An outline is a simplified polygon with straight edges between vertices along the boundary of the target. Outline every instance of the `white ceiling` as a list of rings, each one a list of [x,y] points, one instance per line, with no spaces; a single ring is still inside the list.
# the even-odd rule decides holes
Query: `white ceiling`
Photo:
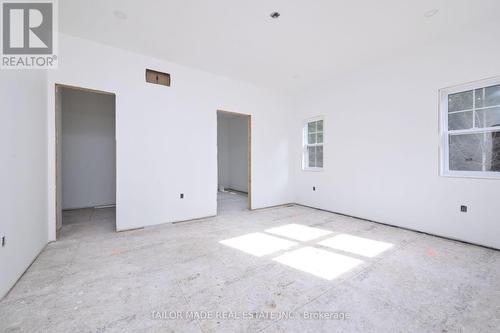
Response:
[[[459,34],[464,29],[471,29],[490,22],[499,21],[500,0],[145,0],[60,0],[60,27],[62,32],[211,72],[233,78],[275,88],[296,89],[356,68],[394,54],[408,52],[414,48]],[[272,11],[279,11],[282,15],[276,21],[268,17]],[[439,9],[438,13],[429,19],[424,14],[434,9]],[[124,12],[126,19],[117,18],[116,11]]]

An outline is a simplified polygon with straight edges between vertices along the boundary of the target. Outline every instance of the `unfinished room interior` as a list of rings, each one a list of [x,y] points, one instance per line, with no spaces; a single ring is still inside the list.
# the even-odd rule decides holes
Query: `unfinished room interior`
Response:
[[[314,0],[144,0],[60,0],[14,1],[0,0],[2,35],[0,78],[1,205],[0,214],[0,332],[439,332],[500,332],[500,0]]]
[[[91,233],[98,229],[115,230],[116,175],[115,108],[115,95],[107,93],[90,91],[61,86],[56,86],[56,137],[60,139],[56,141],[56,214],[57,235],[64,231],[67,234],[77,235],[83,232]]]
[[[242,211],[250,208],[251,204],[249,200],[249,188],[251,187],[249,175],[249,161],[248,154],[251,149],[248,145],[251,141],[249,129],[251,125],[250,116],[236,113],[232,113],[224,111],[217,111],[217,164],[218,168],[217,207],[217,212]]]

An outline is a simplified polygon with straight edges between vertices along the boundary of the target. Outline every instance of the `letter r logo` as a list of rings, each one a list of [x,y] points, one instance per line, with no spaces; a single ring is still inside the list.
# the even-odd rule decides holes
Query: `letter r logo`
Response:
[[[49,2],[7,2],[2,2],[3,54],[51,54],[53,50],[53,4]]]

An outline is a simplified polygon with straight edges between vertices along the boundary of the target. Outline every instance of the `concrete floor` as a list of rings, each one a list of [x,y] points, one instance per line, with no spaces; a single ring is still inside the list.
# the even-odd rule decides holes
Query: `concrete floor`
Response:
[[[247,210],[248,206],[248,199],[247,195],[239,192],[218,192],[218,208],[217,206],[218,215],[224,215],[231,214],[237,212],[241,212]]]
[[[293,206],[246,212],[241,205],[245,198],[221,195],[219,217],[177,224],[170,224],[127,232],[114,233],[114,209],[67,212],[60,241],[49,244],[0,305],[0,332],[10,332],[304,332],[498,332],[500,325],[500,252],[492,250],[298,206]],[[304,314],[324,315],[346,313],[350,318],[346,320],[304,319]],[[211,319],[175,319],[174,311],[184,315],[183,311],[199,311],[200,316],[219,316]],[[219,315],[248,316],[247,312],[256,312],[259,319],[222,319]],[[262,318],[270,314],[293,317],[279,320]],[[163,319],[153,318],[153,311],[159,311]]]

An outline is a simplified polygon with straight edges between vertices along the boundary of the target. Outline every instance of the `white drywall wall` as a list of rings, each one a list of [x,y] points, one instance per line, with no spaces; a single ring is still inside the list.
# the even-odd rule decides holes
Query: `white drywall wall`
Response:
[[[57,139],[56,148],[57,163],[56,170],[56,186],[58,189],[62,189],[62,146],[61,142],[62,134],[61,132],[62,128],[62,89],[56,86],[55,93],[55,109],[56,131],[56,141]],[[56,228],[58,234],[62,227],[62,191],[58,190],[56,196],[57,194],[56,209]]]
[[[115,99],[114,95],[109,95],[72,89],[62,88],[62,208],[68,209],[115,204],[115,181],[116,177],[115,166]]]
[[[230,118],[228,127],[229,135],[229,153],[230,175],[230,187],[236,190],[246,192],[248,191],[248,117],[235,116],[235,117]]]
[[[288,130],[281,125],[286,113],[285,100],[274,92],[258,88],[248,84],[228,79],[160,60],[65,35],[60,35],[59,46],[59,69],[49,73],[48,120],[49,184],[55,184],[54,85],[58,83],[116,93],[117,183],[117,229],[122,230],[175,221],[216,215],[217,157],[217,125],[216,110],[220,109],[252,115],[252,206],[258,208],[290,202],[290,192],[288,188]],[[145,68],[169,72],[172,77],[172,87],[167,87],[145,83]],[[49,199],[49,239],[55,239],[55,190],[51,185]],[[180,193],[186,194],[184,199],[179,198]]]
[[[294,104],[297,105],[291,128],[291,169],[295,199],[299,203],[373,220],[493,247],[500,248],[500,180],[448,178],[439,176],[438,90],[445,87],[500,75],[500,43],[492,42],[498,39],[496,28],[486,26],[438,44],[428,45],[407,57],[389,59],[383,63],[335,78],[332,82],[320,84],[298,97]],[[325,166],[323,172],[301,172],[302,121],[308,117],[325,115]],[[460,213],[461,204],[469,205],[469,213]]]
[[[218,140],[219,184],[225,187],[244,192],[248,192],[248,117],[224,113],[218,113]]]
[[[228,188],[230,185],[230,176],[229,153],[229,120],[227,117],[223,117],[219,112],[217,118],[217,150],[218,162],[218,185],[222,185],[224,188]]]
[[[2,203],[0,211],[0,236],[6,236],[6,245],[0,248],[0,299],[4,296],[35,258],[47,243],[47,152],[46,75],[45,71],[19,70],[2,70],[0,74],[0,151],[1,181],[0,202]]]

